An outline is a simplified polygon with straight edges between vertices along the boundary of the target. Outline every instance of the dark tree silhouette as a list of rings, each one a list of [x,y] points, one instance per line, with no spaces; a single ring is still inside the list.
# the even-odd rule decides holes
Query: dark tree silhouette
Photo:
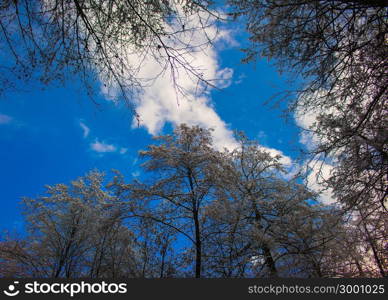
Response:
[[[160,74],[155,74],[150,78],[142,78],[137,74],[145,60],[152,57],[166,70],[172,73],[172,80],[179,92],[185,93],[176,81],[179,72],[187,72],[195,79],[206,84],[211,84],[202,77],[201,70],[196,69],[188,59],[186,53],[198,50],[213,39],[205,32],[219,17],[208,9],[211,1],[204,0],[198,1],[130,0],[110,0],[106,1],[80,0],[22,0],[18,1],[2,1],[0,5],[0,48],[2,52],[0,59],[0,93],[12,88],[19,88],[29,82],[37,81],[45,84],[63,82],[77,74],[89,93],[93,93],[92,85],[95,80],[100,79],[107,88],[114,86],[120,91],[119,96],[127,101]],[[192,33],[202,31],[209,40],[198,42],[190,41]]]
[[[311,138],[310,145],[316,147],[309,152],[318,159],[334,166],[334,170],[329,178],[324,179],[327,186],[333,189],[335,195],[349,210],[360,204],[378,202],[387,209],[386,198],[388,194],[388,148],[387,69],[388,44],[387,1],[351,1],[299,0],[295,1],[281,0],[268,1],[262,0],[246,0],[238,1],[230,0],[235,9],[234,16],[245,16],[247,20],[247,29],[250,34],[251,46],[246,49],[245,62],[253,61],[259,57],[274,58],[279,69],[295,75],[300,74],[303,79],[302,87],[285,97],[291,102],[289,107],[300,119],[307,115],[314,116],[315,121],[306,128]]]

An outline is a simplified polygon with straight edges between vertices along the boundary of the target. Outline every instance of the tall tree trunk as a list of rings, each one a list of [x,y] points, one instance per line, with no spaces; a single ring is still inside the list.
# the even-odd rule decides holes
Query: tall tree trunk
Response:
[[[192,169],[188,168],[187,173],[187,177],[189,181],[190,189],[191,196],[193,217],[195,230],[195,247],[196,251],[195,268],[195,278],[200,278],[201,276],[201,268],[202,250],[199,217],[199,212],[198,201],[195,194],[195,191],[193,175]]]
[[[270,277],[277,277],[278,275],[277,268],[276,270],[275,262],[272,255],[270,250],[266,243],[264,243],[262,247],[263,249],[266,263],[270,271]]]
[[[263,242],[261,247],[264,252],[265,262],[269,269],[270,273],[270,277],[276,277],[278,276],[278,272],[272,255],[269,247],[267,243]],[[251,198],[252,206],[253,210],[254,208],[255,216],[255,220],[257,229],[260,231],[263,229],[261,222],[261,216],[259,211],[257,207],[256,208],[255,200]]]
[[[380,273],[382,277],[387,277],[388,275],[386,274],[380,259],[379,254],[376,248],[375,242],[372,237],[371,237],[366,225],[362,220],[364,229],[367,235],[367,240],[371,247],[373,254],[374,259],[378,267]]]
[[[200,278],[201,276],[201,269],[202,249],[200,232],[200,228],[198,216],[198,212],[196,209],[193,213],[194,222],[195,228],[195,245],[196,251],[195,270],[195,276],[196,278]]]
[[[361,222],[365,231],[367,237],[367,241],[371,247],[373,254],[374,259],[378,267],[380,273],[382,277],[387,277],[388,275],[385,271],[382,263],[377,249],[376,248],[375,240],[372,238],[368,229],[365,221],[365,217],[361,209],[359,209],[359,211],[361,218]]]
[[[162,253],[161,252],[162,258],[161,265],[160,274],[160,278],[163,278],[164,276],[165,260],[167,249],[168,248],[163,246]]]

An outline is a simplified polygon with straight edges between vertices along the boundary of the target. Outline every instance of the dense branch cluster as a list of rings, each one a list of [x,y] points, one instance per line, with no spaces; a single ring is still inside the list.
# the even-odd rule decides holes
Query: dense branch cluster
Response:
[[[161,66],[162,70],[171,72],[178,91],[180,87],[176,80],[178,72],[186,72],[201,83],[206,82],[201,73],[188,59],[187,53],[198,51],[204,44],[209,43],[214,36],[206,35],[206,31],[219,17],[208,9],[209,1],[168,1],[154,0],[146,1],[140,0],[132,1],[112,0],[106,1],[84,0],[67,1],[63,0],[23,0],[19,1],[3,1],[0,5],[0,45],[1,49],[0,66],[3,70],[0,76],[0,92],[12,88],[20,89],[21,83],[32,81],[39,81],[45,84],[63,81],[77,74],[89,93],[93,92],[92,86],[97,78],[108,88],[113,87],[119,91],[118,96],[128,101],[147,84],[160,74],[155,74],[149,78],[142,78],[138,73],[144,62],[152,56]],[[193,34],[201,30],[208,39],[198,42],[192,40]]]
[[[228,0],[230,16],[246,21],[251,43],[245,50],[245,63],[264,57],[273,59],[281,71],[290,71],[302,85],[286,96],[290,110],[304,127],[311,161],[332,168],[328,176],[318,172],[324,187],[330,189],[341,208],[321,206],[300,177],[290,180],[278,157],[272,156],[242,134],[235,136],[241,147],[231,152],[214,151],[210,131],[197,127],[180,126],[170,135],[158,137],[159,143],[142,152],[147,180],[127,182],[119,172],[107,186],[103,187],[104,177],[98,172],[92,172],[68,185],[60,184],[48,188],[46,197],[24,200],[28,230],[28,238],[5,237],[0,246],[0,276],[64,277],[323,277],[386,277],[388,273],[387,223],[388,169],[388,65],[388,42],[387,3],[383,0]],[[0,94],[10,88],[20,89],[25,82],[58,83],[76,75],[91,94],[95,80],[100,80],[107,90],[114,88],[126,102],[160,76],[169,75],[177,93],[186,94],[185,86],[179,84],[179,78],[194,80],[200,85],[212,83],[205,70],[194,62],[192,54],[205,49],[212,42],[221,13],[210,10],[211,1],[135,0],[8,0],[0,2]],[[158,65],[157,72],[141,72],[150,60]]]
[[[142,152],[144,172],[150,173],[142,180],[136,179],[128,183],[118,171],[108,184],[103,187],[104,175],[94,171],[74,181],[70,185],[60,184],[48,187],[46,196],[35,199],[24,199],[23,203],[28,231],[26,238],[6,236],[0,244],[0,276],[59,277],[73,278],[78,277],[104,278],[109,277],[146,278],[183,277],[241,278],[248,277],[373,277],[386,276],[388,265],[386,257],[387,219],[371,210],[372,218],[365,219],[362,212],[348,221],[337,208],[320,205],[315,199],[316,195],[307,189],[298,178],[287,179],[279,159],[262,150],[256,142],[248,140],[242,133],[236,136],[241,146],[233,152],[213,150],[210,130],[182,125],[173,134],[157,137],[158,142]]]
[[[295,1],[279,0],[269,1],[254,0],[250,1],[231,1],[236,7],[235,16],[247,16],[247,29],[250,33],[251,46],[246,51],[246,63],[262,56],[275,59],[280,70],[288,70],[294,74],[302,74],[304,87],[291,95],[290,108],[300,118],[310,114],[316,119],[305,128],[311,136],[310,147],[312,142],[317,146],[310,152],[317,158],[335,166],[330,178],[325,178],[327,186],[333,189],[335,195],[348,209],[367,203],[378,202],[387,209],[386,198],[388,194],[388,151],[387,102],[388,96],[387,85],[388,27],[387,18],[388,6],[386,1]]]

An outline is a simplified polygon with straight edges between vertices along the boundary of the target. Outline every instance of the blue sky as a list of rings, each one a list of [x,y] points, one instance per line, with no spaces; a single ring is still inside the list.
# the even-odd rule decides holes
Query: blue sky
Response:
[[[78,86],[76,78],[68,82],[65,87],[48,87],[44,90],[34,89],[27,92],[7,92],[0,100],[0,182],[2,210],[0,210],[0,230],[7,229],[21,231],[22,219],[19,208],[19,202],[22,196],[33,197],[43,195],[45,184],[66,183],[94,168],[108,172],[112,169],[118,169],[130,180],[132,176],[138,176],[140,171],[137,153],[152,142],[152,135],[168,133],[180,121],[188,119],[188,123],[211,127],[218,126],[218,138],[217,143],[221,146],[233,143],[230,133],[234,130],[243,130],[251,138],[258,139],[263,146],[274,151],[279,151],[291,159],[296,159],[299,136],[299,131],[293,122],[287,122],[280,117],[281,111],[262,104],[274,94],[287,87],[285,81],[265,59],[254,65],[244,65],[239,62],[243,54],[238,50],[243,46],[234,35],[233,39],[226,39],[210,50],[213,55],[207,66],[213,68],[214,74],[227,74],[220,90],[213,90],[203,98],[198,113],[188,113],[192,107],[185,107],[185,99],[179,99],[179,106],[175,99],[170,99],[170,107],[165,116],[161,116],[158,110],[155,114],[147,115],[153,109],[155,95],[162,95],[157,83],[145,92],[145,98],[136,103],[143,122],[140,127],[134,126],[132,114],[127,108],[110,100],[112,93],[101,89],[101,82],[96,82],[95,87],[98,94],[96,106]],[[164,89],[168,89],[168,80],[164,79],[160,84]],[[204,111],[209,117],[196,120]],[[167,102],[158,102],[159,105]]]

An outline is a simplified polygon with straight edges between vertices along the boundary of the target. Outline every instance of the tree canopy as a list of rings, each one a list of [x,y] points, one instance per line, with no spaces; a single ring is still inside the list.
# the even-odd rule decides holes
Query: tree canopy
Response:
[[[313,146],[310,152],[318,159],[334,167],[330,177],[323,180],[328,187],[332,188],[336,197],[350,209],[362,203],[380,202],[381,206],[387,208],[386,198],[388,193],[387,182],[388,167],[387,124],[387,64],[388,46],[387,42],[388,26],[386,15],[388,6],[386,1],[298,1],[277,0],[272,1],[230,1],[235,7],[234,16],[245,16],[247,20],[247,29],[250,34],[251,46],[244,50],[246,53],[245,62],[250,62],[260,57],[273,58],[280,70],[288,70],[292,75],[300,74],[303,80],[301,88],[292,92],[291,97],[287,97],[289,107],[298,119],[314,117],[314,121],[307,122],[304,126],[310,139],[308,144]]]
[[[235,134],[239,147],[232,151],[216,151],[213,146],[211,130],[197,126],[179,125],[172,134],[156,137],[157,142],[141,152],[148,180],[127,180],[119,173],[105,186],[103,174],[94,171],[68,184],[49,185],[46,196],[23,200],[28,231],[27,238],[4,237],[0,245],[0,276],[82,277],[277,277],[372,277],[387,277],[388,144],[387,71],[388,41],[387,2],[383,0],[237,0],[227,0],[229,14],[239,27],[245,21],[250,43],[244,50],[246,64],[265,57],[274,62],[279,71],[290,73],[296,87],[284,96],[290,112],[304,129],[303,138],[309,145],[303,159],[331,169],[329,176],[317,175],[325,188],[332,190],[341,207],[322,206],[316,201],[317,195],[306,186],[304,178],[291,176],[280,162],[280,157],[272,155],[242,134]],[[14,88],[19,89],[27,82],[49,84],[63,82],[70,78],[78,78],[89,93],[93,93],[93,83],[99,79],[106,89],[118,89],[121,98],[128,103],[158,76],[169,74],[177,93],[187,93],[177,79],[183,72],[200,84],[211,85],[203,70],[193,63],[189,55],[211,44],[216,28],[212,26],[224,15],[219,6],[212,6],[212,1],[118,0],[97,1],[93,0],[9,0],[0,2],[0,93]],[[160,65],[158,73],[144,79],[140,72],[149,58]]]
[[[193,79],[210,84],[210,78],[204,78],[201,71],[196,68],[185,54],[191,51],[198,51],[215,37],[206,31],[219,17],[208,8],[212,1],[163,1],[159,0],[143,1],[112,0],[106,1],[25,0],[20,1],[3,1],[0,5],[0,44],[2,55],[0,66],[3,70],[0,79],[1,84],[0,93],[12,88],[18,89],[27,82],[39,82],[46,84],[65,81],[73,77],[78,76],[89,93],[93,93],[92,85],[96,79],[101,80],[106,88],[116,87],[119,91],[118,97],[130,104],[133,96],[160,74],[155,74],[149,78],[142,78],[138,73],[144,62],[152,57],[159,63],[163,72],[171,72],[177,91],[184,92],[176,81],[179,72],[188,72]],[[193,38],[193,34],[202,30],[205,38],[200,41]]]
[[[104,185],[104,174],[94,171],[70,183],[47,186],[46,195],[34,199],[26,198],[22,202],[26,218],[27,237],[3,236],[0,246],[0,276],[56,277],[75,278],[81,277],[100,278],[112,277],[141,278],[188,277],[234,278],[257,277],[378,277],[386,275],[386,218],[375,210],[369,212],[374,218],[363,219],[364,210],[360,210],[360,218],[353,218],[350,223],[338,209],[321,205],[299,178],[288,179],[278,158],[259,148],[257,143],[248,139],[242,134],[238,135],[240,147],[232,152],[227,151],[219,152],[212,148],[211,130],[181,125],[173,134],[157,137],[157,142],[141,153],[144,159],[144,171],[150,174],[142,180],[134,179],[128,182],[120,172]]]

